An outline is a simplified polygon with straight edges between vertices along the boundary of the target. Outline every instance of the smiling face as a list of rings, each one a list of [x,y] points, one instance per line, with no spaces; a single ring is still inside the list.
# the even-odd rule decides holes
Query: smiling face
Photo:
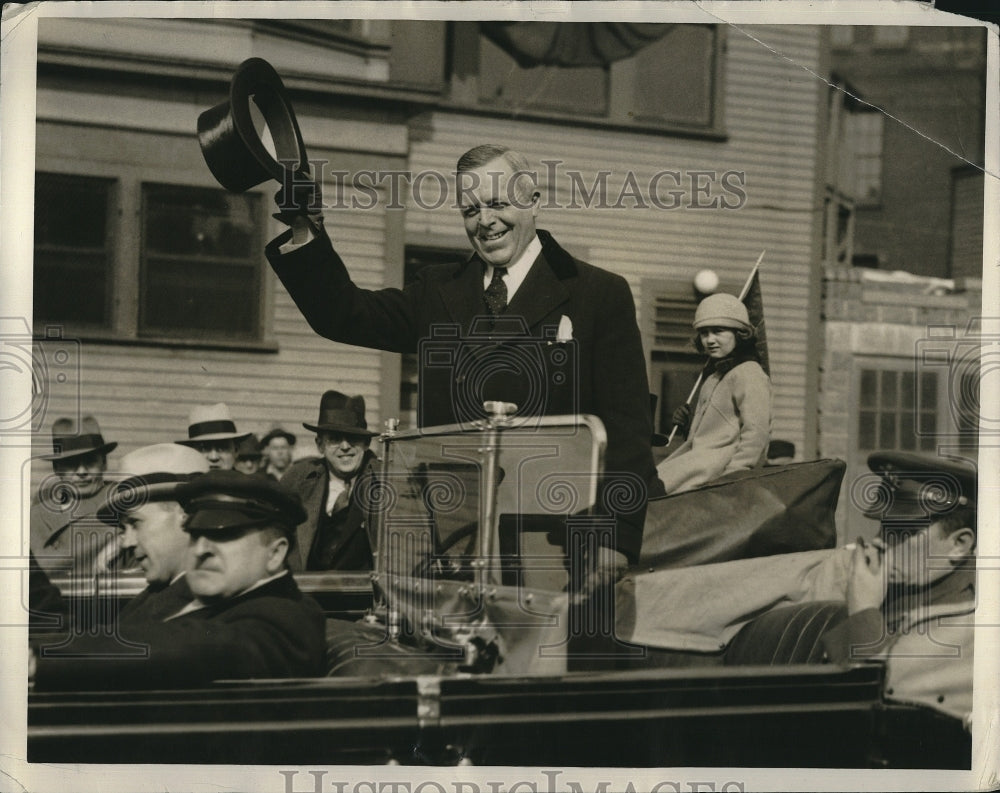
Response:
[[[704,351],[710,358],[721,359],[732,353],[736,345],[736,335],[733,330],[722,327],[704,327],[699,329],[699,337]]]
[[[190,538],[187,579],[192,592],[201,602],[210,602],[233,597],[262,579],[275,575],[283,569],[289,541],[279,528],[231,528],[207,530],[188,530]]]
[[[356,474],[363,462],[365,451],[370,447],[370,438],[366,436],[352,436],[339,433],[323,431],[318,434],[316,440],[317,448],[332,474],[342,479],[347,479]]]
[[[504,267],[516,262],[536,235],[535,222],[539,206],[539,193],[533,190],[530,176],[523,175],[513,179],[515,170],[502,156],[483,166],[458,173],[460,205],[466,232],[475,251],[484,262],[496,267]]]
[[[178,574],[184,570],[190,541],[188,534],[183,530],[184,510],[175,502],[149,502],[128,511],[121,521],[123,548],[132,548],[149,584],[167,584]]]
[[[103,485],[103,477],[107,466],[105,454],[96,451],[90,453],[53,461],[53,470],[63,481],[73,486],[82,497],[88,497],[97,493]]]

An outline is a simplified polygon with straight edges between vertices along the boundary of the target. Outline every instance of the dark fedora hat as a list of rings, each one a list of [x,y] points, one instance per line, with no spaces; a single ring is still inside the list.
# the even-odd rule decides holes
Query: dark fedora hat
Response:
[[[228,100],[201,113],[197,125],[199,142],[206,163],[218,182],[232,192],[243,192],[272,178],[283,184],[286,167],[280,161],[295,163],[294,170],[300,178],[307,179],[308,158],[297,121],[280,77],[268,62],[260,58],[251,58],[241,63],[231,80]],[[259,110],[273,141],[276,158],[265,147],[251,111],[251,100]]]
[[[303,423],[304,428],[314,432],[328,431],[361,437],[372,437],[379,434],[368,430],[365,415],[365,401],[361,395],[349,397],[340,392],[333,390],[328,390],[322,395],[318,419],[315,425]]]
[[[94,416],[83,416],[78,425],[74,418],[64,417],[55,420],[52,427],[52,454],[43,455],[43,459],[52,460],[63,460],[96,452],[107,455],[117,447],[117,442],[105,442],[98,423]]]
[[[250,434],[237,443],[235,455],[237,459],[243,458],[260,459],[263,455],[260,444],[255,435]]]

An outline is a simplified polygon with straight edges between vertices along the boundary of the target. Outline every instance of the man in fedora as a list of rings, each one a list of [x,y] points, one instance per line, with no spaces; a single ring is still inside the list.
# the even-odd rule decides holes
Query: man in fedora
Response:
[[[371,466],[375,456],[369,448],[372,436],[378,434],[367,429],[364,398],[360,396],[349,397],[335,390],[329,390],[322,395],[317,424],[302,424],[305,428],[316,433],[316,446],[320,456],[297,461],[281,481],[300,496],[307,516],[297,527],[298,557],[290,556],[292,570],[369,570],[372,566],[372,553],[365,523],[365,513],[358,498],[357,482]]]
[[[105,503],[107,455],[117,447],[117,442],[105,442],[96,418],[86,415],[78,422],[72,418],[59,418],[52,425],[52,453],[42,457],[52,462],[53,475],[43,481],[30,507],[30,548],[39,565],[47,572],[68,571],[74,574],[90,575],[94,564],[109,538],[106,527],[93,517]]]
[[[266,462],[263,473],[279,481],[289,469],[292,463],[293,449],[296,443],[295,435],[279,427],[273,427],[261,440],[260,446]]]
[[[190,542],[186,577],[193,599],[165,617],[141,612],[121,618],[117,636],[82,636],[74,645],[73,658],[45,653],[45,647],[34,649],[28,669],[37,690],[52,689],[183,687],[203,685],[214,680],[322,676],[325,671],[325,618],[318,604],[299,590],[287,566],[285,557],[295,541],[295,527],[305,517],[297,497],[279,483],[233,471],[209,471],[179,485],[173,493],[188,515],[184,528]],[[121,641],[146,647],[145,653],[125,652]]]
[[[162,443],[140,448],[124,456],[119,467],[127,478],[113,486],[108,498],[108,509],[104,514],[117,522],[121,529],[119,540],[120,547],[131,552],[148,584],[147,588],[125,606],[119,615],[119,619],[162,619],[191,601],[192,596],[185,574],[191,540],[184,529],[185,513],[177,499],[177,490],[180,485],[209,470],[206,458],[194,449],[174,443]]]
[[[233,468],[236,460],[236,445],[252,433],[238,432],[227,405],[223,402],[210,405],[198,405],[191,410],[187,438],[178,440],[177,443],[194,448],[205,456],[210,468],[214,470],[229,470]]]

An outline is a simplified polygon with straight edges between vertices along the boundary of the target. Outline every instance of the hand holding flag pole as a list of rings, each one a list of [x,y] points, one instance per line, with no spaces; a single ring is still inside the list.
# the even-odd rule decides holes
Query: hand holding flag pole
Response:
[[[758,271],[766,251],[765,249],[759,256],[738,297],[740,301],[746,303],[751,322],[754,326],[756,333],[756,346],[761,359],[762,368],[769,374],[769,366],[763,320],[763,309],[759,286]],[[689,405],[700,387],[704,372],[700,373],[691,390],[685,403]],[[675,424],[671,429],[668,439],[667,446],[671,443],[679,426]]]

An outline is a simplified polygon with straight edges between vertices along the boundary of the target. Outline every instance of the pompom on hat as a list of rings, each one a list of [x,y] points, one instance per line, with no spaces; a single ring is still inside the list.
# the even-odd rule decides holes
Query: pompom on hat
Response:
[[[697,329],[704,327],[717,327],[730,328],[736,330],[753,330],[746,307],[736,296],[726,293],[716,293],[705,298],[697,306],[692,328]]]

